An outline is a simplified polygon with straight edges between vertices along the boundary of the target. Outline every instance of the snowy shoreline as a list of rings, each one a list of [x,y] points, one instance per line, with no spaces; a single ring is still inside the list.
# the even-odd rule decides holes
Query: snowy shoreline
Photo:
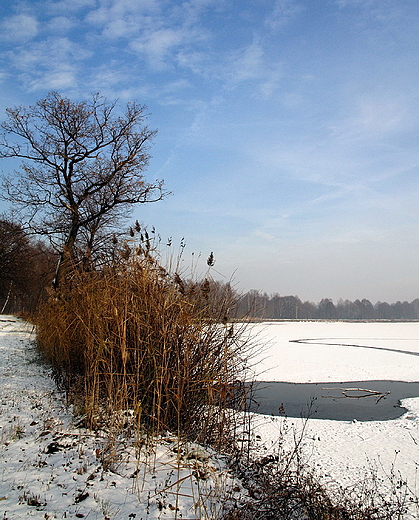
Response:
[[[313,382],[324,383],[340,381],[393,380],[410,382],[419,380],[419,357],[406,355],[395,349],[406,350],[419,354],[419,322],[356,322],[267,322],[254,325],[252,330],[268,347],[253,360],[258,372],[255,379],[301,383]],[[348,486],[373,473],[382,481],[383,488],[389,485],[389,478],[393,475],[406,482],[417,496],[419,490],[419,397],[402,399],[401,404],[408,411],[397,419],[385,421],[337,421],[321,419],[300,419],[265,416],[256,417],[256,429],[261,445],[275,447],[275,439],[279,439],[286,426],[297,432],[305,430],[304,451],[324,482]],[[394,352],[382,350],[349,346],[353,344],[377,347],[390,346]],[[413,511],[406,519],[418,519],[418,511]],[[298,344],[293,340],[303,338],[310,341]]]
[[[0,321],[0,374],[2,382],[0,393],[0,451],[1,469],[0,492],[0,518],[10,520],[32,517],[36,518],[143,519],[174,518],[181,513],[183,519],[215,517],[221,490],[232,486],[238,495],[244,492],[226,469],[222,457],[194,446],[183,446],[181,455],[170,437],[162,438],[148,454],[139,456],[134,447],[116,439],[114,446],[110,446],[106,436],[79,428],[45,368],[35,362],[36,352],[31,342],[34,338],[28,325],[14,317],[1,316]],[[302,446],[306,458],[326,485],[351,486],[373,472],[386,490],[392,475],[407,481],[411,489],[415,492],[419,460],[419,398],[402,400],[408,412],[396,420],[363,422],[314,419],[303,420],[259,415],[253,415],[255,443],[263,454],[274,452],[288,444],[291,448],[298,433],[304,430]],[[394,356],[398,354],[375,350],[365,351],[352,349],[352,357],[346,351],[346,347],[302,345],[288,342],[293,338],[365,338],[373,344],[391,333],[389,328],[378,335],[376,330],[357,330],[355,335],[325,324],[315,330],[297,328],[301,323],[276,324],[280,331],[272,329],[272,325],[260,325],[262,332],[270,331],[270,350],[261,353],[259,368],[267,373],[272,366],[276,378],[315,378],[315,371],[319,367],[333,379],[344,371],[356,375],[367,369],[370,374],[381,375],[390,369],[388,355]],[[415,323],[395,332],[394,344],[419,352],[419,324]],[[400,361],[393,367],[395,373],[407,378],[419,373],[418,358],[404,356],[415,365],[410,366]],[[364,360],[367,353],[373,366],[357,367],[353,352]],[[297,356],[295,349],[302,349],[315,365],[311,368],[300,350]],[[414,510],[403,519],[412,520],[419,517]],[[108,456],[109,468],[102,466]],[[333,358],[330,348],[339,354]],[[112,451],[117,445],[118,457]],[[294,358],[294,371],[289,369]],[[344,366],[349,358],[351,366]]]
[[[223,504],[217,500],[225,489],[241,489],[228,472],[222,457],[191,443],[179,444],[175,436],[165,436],[148,445],[141,445],[133,438],[131,443],[125,438],[112,438],[108,432],[92,432],[75,425],[76,419],[66,407],[63,395],[59,393],[47,370],[36,361],[36,350],[30,343],[34,338],[29,325],[13,316],[0,316],[0,375],[2,383],[0,389],[0,519],[5,520],[16,520],[24,518],[66,519],[85,518],[92,520],[172,519],[176,518],[191,519],[211,517]]]

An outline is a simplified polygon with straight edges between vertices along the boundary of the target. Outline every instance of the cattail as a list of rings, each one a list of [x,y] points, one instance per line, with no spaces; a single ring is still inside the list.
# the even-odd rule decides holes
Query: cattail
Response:
[[[179,286],[179,290],[183,295],[185,292],[185,288],[184,283],[179,274],[177,273],[175,273],[174,278],[174,282]]]
[[[208,299],[209,294],[210,290],[210,284],[208,279],[205,279],[202,285],[201,286],[201,292],[202,292],[205,299]]]
[[[124,242],[123,248],[120,254],[121,254],[121,257],[126,261],[128,260],[131,254],[131,250],[129,246],[125,243]]]

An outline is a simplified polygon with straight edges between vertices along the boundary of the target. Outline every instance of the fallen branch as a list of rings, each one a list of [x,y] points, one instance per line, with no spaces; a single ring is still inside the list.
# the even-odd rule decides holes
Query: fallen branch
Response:
[[[382,392],[368,389],[358,388],[338,388],[332,387],[334,388],[322,388],[322,390],[338,390],[342,392],[342,396],[338,396],[322,395],[322,398],[329,398],[336,399],[351,398],[358,399],[373,396],[379,396],[379,399],[383,398],[391,393],[390,391],[386,392]],[[364,395],[349,395],[348,392],[364,392]]]

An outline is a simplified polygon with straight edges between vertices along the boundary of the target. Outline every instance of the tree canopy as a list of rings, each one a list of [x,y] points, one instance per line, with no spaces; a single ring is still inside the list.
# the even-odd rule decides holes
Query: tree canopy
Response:
[[[23,221],[36,233],[49,237],[61,252],[61,262],[57,271],[56,284],[63,275],[65,259],[73,259],[77,248],[82,251],[85,257],[90,258],[96,241],[121,221],[129,216],[134,205],[161,200],[164,195],[163,181],[147,182],[144,176],[150,158],[148,151],[156,132],[144,125],[146,107],[135,102],[128,103],[122,112],[118,105],[97,94],[90,101],[74,102],[54,91],[33,106],[8,108],[6,120],[1,124],[0,149],[0,158],[17,158],[22,160],[19,171],[5,178],[3,198],[13,203],[20,212]]]

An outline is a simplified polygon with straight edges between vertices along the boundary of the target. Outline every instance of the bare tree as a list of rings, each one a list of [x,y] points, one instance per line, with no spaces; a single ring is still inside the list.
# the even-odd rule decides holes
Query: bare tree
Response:
[[[22,158],[20,170],[4,180],[4,197],[21,210],[24,220],[36,233],[48,236],[59,248],[61,256],[54,283],[57,288],[66,271],[69,260],[74,258],[76,244],[82,235],[90,235],[85,247],[91,248],[96,236],[102,234],[119,220],[127,218],[134,205],[161,200],[164,194],[162,181],[146,182],[143,173],[149,162],[148,149],[156,133],[144,125],[146,107],[135,102],[127,104],[122,115],[117,115],[118,109],[115,102],[109,102],[98,94],[93,96],[91,100],[76,103],[52,91],[46,98],[29,107],[7,108],[7,119],[1,124],[2,132],[0,139],[0,158]]]

